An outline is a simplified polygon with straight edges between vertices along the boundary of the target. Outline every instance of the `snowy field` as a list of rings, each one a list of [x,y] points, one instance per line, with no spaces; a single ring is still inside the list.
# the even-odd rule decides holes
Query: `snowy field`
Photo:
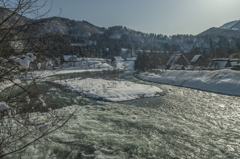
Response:
[[[108,80],[100,79],[86,78],[88,79],[74,78],[76,79],[60,80],[55,80],[54,83],[59,84],[66,87],[71,90],[77,92],[82,93],[88,97],[105,100],[108,101],[117,102],[131,100],[143,97],[149,97],[158,96],[163,93],[163,91],[157,87],[149,85],[136,84],[132,82],[126,81],[120,81]]]
[[[42,79],[49,76],[60,74],[66,74],[75,73],[90,72],[101,71],[104,69],[78,69],[74,68],[74,69],[55,70],[48,70],[34,71],[28,72],[28,73],[27,77],[24,77],[25,80],[36,79]],[[0,82],[0,92],[1,92],[8,87],[12,86],[13,85],[15,84],[9,81],[3,81],[5,82]],[[18,79],[14,79],[16,80],[14,82],[19,84],[20,83],[22,82]]]
[[[107,70],[105,69],[63,69],[65,70],[60,70],[56,71],[56,74],[63,74],[76,73],[89,72],[100,71]]]
[[[240,72],[227,69],[226,70],[208,71],[180,71],[168,70],[168,71],[161,74],[148,73],[146,72],[135,76],[139,78],[141,78],[140,79],[153,82],[157,82],[161,83],[174,85],[179,86],[187,87],[204,90],[214,92],[232,95],[235,95],[240,96]]]
[[[76,73],[91,72],[102,71],[105,69],[84,69],[72,68],[68,68],[70,69],[56,70],[47,70],[37,71],[33,71],[28,73],[28,78],[26,79],[39,78],[39,79],[54,75],[65,74]]]
[[[39,79],[43,79],[49,76],[55,75],[66,74],[75,73],[92,72],[107,70],[107,69],[102,68],[98,69],[87,69],[71,68],[65,68],[67,69],[57,70],[44,70],[34,71],[28,72],[27,76],[23,78],[24,80]],[[6,81],[2,82],[0,82],[0,92],[1,92],[8,87],[9,87],[15,84],[14,83]],[[22,82],[18,79],[16,79],[15,81],[16,83],[20,83]]]

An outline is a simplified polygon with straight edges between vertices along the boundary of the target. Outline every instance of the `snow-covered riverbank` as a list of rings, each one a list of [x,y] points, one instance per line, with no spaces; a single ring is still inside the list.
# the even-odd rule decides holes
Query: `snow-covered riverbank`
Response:
[[[182,71],[168,70],[168,71],[161,74],[157,74],[145,72],[139,74],[135,76],[138,78],[148,81],[161,83],[173,85],[186,87],[204,90],[214,92],[232,95],[235,95],[240,96],[240,72],[226,69],[227,70],[207,71],[190,71],[186,70]]]
[[[74,91],[85,94],[88,97],[90,97],[98,99],[102,99],[108,101],[116,102],[123,101],[131,100],[143,97],[151,97],[156,96],[163,93],[163,91],[157,87],[149,85],[137,84],[132,82],[126,81],[120,81],[108,80],[100,79],[86,78],[88,79],[74,78],[76,79],[60,80],[55,80],[54,83],[64,86],[73,91]]]

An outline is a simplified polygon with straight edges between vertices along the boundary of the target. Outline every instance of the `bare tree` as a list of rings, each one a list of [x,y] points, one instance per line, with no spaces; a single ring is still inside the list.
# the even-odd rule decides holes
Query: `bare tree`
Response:
[[[51,8],[51,1],[47,0],[0,0],[0,158],[13,155],[17,153],[22,153],[29,146],[34,144],[39,141],[50,133],[60,128],[72,117],[74,112],[68,112],[53,110],[53,107],[49,106],[47,97],[43,96],[44,89],[39,85],[39,81],[43,79],[40,72],[38,75],[29,73],[34,69],[34,61],[36,61],[42,57],[44,59],[46,53],[49,53],[49,50],[53,48],[52,39],[57,37],[54,35],[50,35],[36,27],[37,23],[41,22],[40,18],[44,17]],[[46,4],[50,4],[47,12],[41,14],[41,8],[49,6]]]

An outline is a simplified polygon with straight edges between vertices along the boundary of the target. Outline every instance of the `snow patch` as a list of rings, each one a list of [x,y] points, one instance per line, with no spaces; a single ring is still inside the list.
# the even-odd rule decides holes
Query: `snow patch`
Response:
[[[233,21],[225,24],[218,28],[223,29],[229,29],[235,25],[240,21],[237,20],[235,21]]]
[[[240,96],[240,72],[234,71],[227,69],[226,70],[208,71],[189,71],[185,70],[183,71],[179,71],[167,70],[169,71],[162,73],[164,74],[157,75],[153,73],[140,73],[137,77],[143,80],[162,83],[180,86],[187,87],[204,90],[208,91],[215,92],[232,95],[236,95]]]
[[[29,68],[30,62],[34,61],[36,58],[33,53],[26,53],[28,54],[24,55],[20,58],[13,56],[11,56],[8,58],[14,61],[19,63],[20,64],[20,68],[22,69],[26,69]]]
[[[75,78],[76,79],[60,80],[56,80],[53,82],[64,86],[73,91],[74,91],[85,94],[88,97],[90,97],[98,99],[102,99],[108,101],[117,102],[131,100],[143,97],[151,97],[156,96],[163,93],[163,91],[159,88],[154,86],[148,85],[136,84],[132,82],[126,81],[105,80],[103,79],[95,79],[89,78],[85,79]]]

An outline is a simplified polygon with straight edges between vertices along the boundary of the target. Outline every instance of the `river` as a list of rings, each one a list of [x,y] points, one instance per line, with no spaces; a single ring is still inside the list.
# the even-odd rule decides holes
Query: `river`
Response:
[[[80,97],[77,93],[64,93],[60,88],[50,87],[48,92],[56,100],[62,100],[65,104],[74,108],[79,108],[80,110],[62,129],[49,136],[44,145],[39,150],[35,150],[37,155],[44,154],[49,158],[96,158],[100,159],[113,158],[121,159],[136,158],[170,158],[174,159],[187,158],[240,158],[240,98],[235,96],[231,96],[202,91],[193,89],[161,84],[147,82],[136,79],[130,73],[126,73],[121,77],[137,83],[151,84],[160,88],[165,91],[166,95],[158,97],[137,99],[136,100],[117,103],[100,101],[96,101],[86,98],[83,99],[82,104],[79,103]]]

